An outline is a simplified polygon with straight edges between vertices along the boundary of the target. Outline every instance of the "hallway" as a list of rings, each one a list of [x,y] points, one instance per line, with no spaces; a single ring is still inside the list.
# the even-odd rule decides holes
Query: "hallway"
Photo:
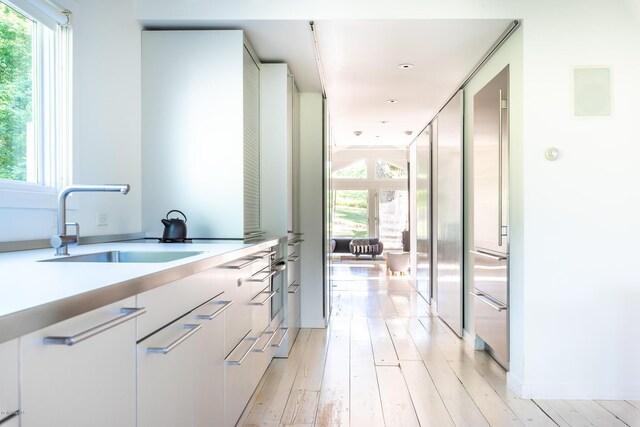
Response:
[[[288,359],[274,359],[261,381],[238,424],[246,426],[452,426],[640,426],[640,401],[535,401],[518,399],[507,389],[504,371],[485,353],[473,351],[453,334],[437,317],[429,313],[430,306],[418,295],[407,276],[390,277],[385,274],[384,263],[360,261],[356,263],[334,263],[332,270],[334,301],[331,323],[328,329],[302,329]]]

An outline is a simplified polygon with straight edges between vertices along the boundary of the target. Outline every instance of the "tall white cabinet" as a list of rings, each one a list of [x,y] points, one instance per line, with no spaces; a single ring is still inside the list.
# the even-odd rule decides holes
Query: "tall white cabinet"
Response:
[[[242,238],[261,229],[260,136],[260,63],[240,30],[192,30],[188,31],[143,31],[142,38],[142,210],[143,229],[153,236],[162,234],[161,218],[171,209],[179,209],[187,215],[188,237]]]
[[[287,268],[287,293],[284,299],[284,319],[282,327],[287,331],[281,342],[276,356],[286,358],[296,338],[301,322],[301,313],[300,246],[302,239],[299,233],[299,211],[298,207],[299,187],[299,94],[292,74],[285,63],[273,64],[262,64],[261,77],[262,134],[261,138],[263,163],[262,192],[264,210],[262,212],[264,229],[267,233],[277,235],[289,234],[288,249],[286,262]]]
[[[273,64],[262,64],[261,73],[261,118],[262,178],[262,221],[264,230],[269,234],[282,235],[298,230],[297,186],[299,170],[299,138],[298,123],[299,95],[293,77],[285,63],[275,63]]]

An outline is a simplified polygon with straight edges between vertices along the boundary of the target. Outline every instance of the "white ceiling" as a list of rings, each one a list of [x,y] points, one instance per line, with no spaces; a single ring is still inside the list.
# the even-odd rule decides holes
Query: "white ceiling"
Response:
[[[339,145],[404,145],[410,143],[458,88],[464,79],[512,21],[505,20],[349,20],[315,21],[315,27],[332,125],[333,143]],[[286,62],[294,75],[297,87],[302,92],[319,92],[321,87],[315,59],[313,37],[309,22],[305,20],[246,20],[242,21],[225,21],[189,22],[189,27],[242,29],[262,62]],[[155,23],[146,28],[158,28],[181,27],[176,23]],[[415,66],[407,71],[397,67],[404,62]],[[386,103],[387,99],[398,99],[396,104]],[[354,131],[362,131],[361,137],[354,135]]]

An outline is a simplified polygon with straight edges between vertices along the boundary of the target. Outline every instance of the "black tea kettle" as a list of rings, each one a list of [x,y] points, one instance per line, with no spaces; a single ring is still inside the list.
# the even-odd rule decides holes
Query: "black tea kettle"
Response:
[[[178,210],[171,210],[166,214],[166,218],[161,220],[162,224],[165,226],[161,242],[184,242],[187,237],[187,230],[186,223],[187,219],[185,214]],[[176,212],[183,216],[184,220],[179,218],[169,218],[169,216],[172,212]]]

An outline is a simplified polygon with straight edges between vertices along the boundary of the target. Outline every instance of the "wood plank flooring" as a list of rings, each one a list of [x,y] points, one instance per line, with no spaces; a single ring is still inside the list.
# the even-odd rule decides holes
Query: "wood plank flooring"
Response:
[[[335,263],[331,271],[334,296],[331,322],[327,329],[302,329],[288,359],[274,359],[239,421],[238,426],[350,426],[354,427],[457,426],[640,426],[640,401],[594,401],[532,400],[520,399],[507,388],[505,371],[484,352],[475,351],[467,346],[430,312],[430,307],[418,294],[408,278],[401,276],[390,277],[385,274],[383,263],[361,261],[350,263]]]

